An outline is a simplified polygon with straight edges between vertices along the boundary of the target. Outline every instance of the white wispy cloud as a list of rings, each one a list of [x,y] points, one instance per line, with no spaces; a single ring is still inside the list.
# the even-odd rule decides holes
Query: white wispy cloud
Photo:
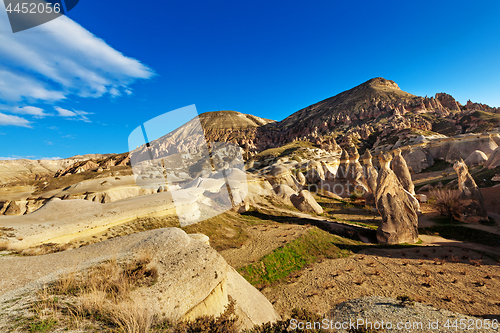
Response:
[[[0,156],[0,160],[18,160],[22,159],[39,160],[59,160],[63,158],[59,157],[41,157],[32,155],[28,156],[18,156],[14,155],[12,156],[4,157]]]
[[[126,56],[111,47],[103,40],[94,35],[66,16],[62,16],[54,20],[32,29],[14,34],[6,33],[0,34],[0,45],[5,46],[0,49],[0,63],[4,64],[0,72],[0,77],[11,82],[8,88],[0,84],[0,98],[15,101],[19,101],[24,99],[47,100],[61,100],[71,94],[75,94],[82,97],[100,97],[107,93],[115,95],[117,91],[126,91],[129,85],[138,79],[150,79],[154,74],[152,70],[137,60]],[[0,29],[7,32],[10,28],[6,13],[2,12],[0,16]]]
[[[89,118],[85,116],[87,115],[94,114],[89,112],[76,110],[69,110],[59,107],[55,107],[55,109],[58,113],[59,116],[72,119],[73,120],[78,120],[86,122],[91,122]]]
[[[6,11],[0,11],[0,32],[0,104],[9,107],[20,106],[13,113],[44,117],[46,113],[37,114],[27,113],[34,110],[25,107],[37,103],[47,103],[52,104],[75,96],[97,98],[106,95],[114,98],[132,93],[131,84],[140,79],[148,79],[155,75],[153,70],[135,59],[126,56],[66,16],[61,17],[37,27],[14,34],[4,32],[11,31]],[[5,114],[0,124],[7,122],[25,127],[29,122],[19,117],[10,117],[8,121]],[[75,119],[86,121],[85,113],[73,111],[77,116],[66,116]]]
[[[48,116],[51,116],[52,114],[45,113],[45,110],[41,108],[32,106],[26,106],[24,107],[16,107],[11,110],[12,113],[26,115],[31,115],[36,117],[41,118]]]
[[[12,115],[8,115],[3,113],[0,113],[0,125],[8,125],[24,127],[30,128],[31,126],[31,122],[21,117],[16,116]]]

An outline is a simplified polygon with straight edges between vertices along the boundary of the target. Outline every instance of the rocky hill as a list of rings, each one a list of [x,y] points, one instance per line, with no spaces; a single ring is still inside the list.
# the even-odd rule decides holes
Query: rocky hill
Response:
[[[141,161],[189,151],[208,142],[229,142],[237,144],[242,148],[246,158],[271,148],[277,148],[294,141],[309,141],[321,147],[328,146],[335,148],[337,143],[344,148],[354,146],[362,152],[366,149],[376,148],[385,150],[398,143],[398,146],[424,140],[442,139],[468,133],[482,133],[500,127],[500,108],[494,108],[484,104],[469,101],[463,106],[447,93],[438,93],[433,97],[425,97],[417,96],[401,90],[395,82],[381,78],[374,78],[351,89],[302,109],[279,122],[233,111],[218,111],[204,113],[168,134],[136,149],[134,159]],[[76,164],[67,169],[89,168],[93,166]]]
[[[423,131],[428,135],[439,134],[449,136],[467,133],[480,133],[500,126],[500,109],[487,106],[483,104],[469,102],[464,106],[459,103],[451,96],[445,93],[439,93],[432,97],[421,97],[402,91],[397,84],[393,81],[382,78],[374,78],[358,86],[298,111],[274,125],[275,130],[264,131],[263,135],[258,136],[260,140],[272,146],[297,140],[322,141],[323,137],[334,137],[341,146],[355,145],[359,148],[372,148],[389,141],[397,142],[400,131],[419,133]]]
[[[108,157],[114,154],[103,155],[101,154],[89,154],[85,155],[79,155],[64,159],[50,160],[30,160],[26,159],[16,160],[4,160],[0,161],[0,184],[33,180],[38,180],[47,177],[52,177],[58,170],[65,169],[76,163],[89,160],[90,159],[100,159]]]

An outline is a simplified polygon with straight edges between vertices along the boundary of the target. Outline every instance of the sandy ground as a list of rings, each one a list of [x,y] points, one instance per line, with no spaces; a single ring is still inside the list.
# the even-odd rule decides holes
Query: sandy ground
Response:
[[[9,201],[24,200],[30,196],[31,194],[35,189],[34,187],[30,186],[10,186],[8,187],[4,187],[0,188],[0,201]]]
[[[365,296],[379,296],[396,297],[400,295],[408,295],[420,302],[460,313],[471,315],[495,315],[500,317],[500,266],[497,262],[474,251],[449,246],[425,247],[415,249],[397,250],[368,249],[351,257],[324,261],[313,265],[284,282],[272,287],[267,287],[260,291],[271,301],[278,312],[286,315],[295,307],[302,307],[321,314],[325,313],[337,304],[349,299]],[[475,262],[479,266],[474,266],[471,261]]]

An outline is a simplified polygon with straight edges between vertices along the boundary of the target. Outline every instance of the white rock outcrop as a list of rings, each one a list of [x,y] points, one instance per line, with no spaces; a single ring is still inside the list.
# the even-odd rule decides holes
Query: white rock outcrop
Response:
[[[81,271],[115,258],[118,262],[126,263],[134,258],[137,253],[144,249],[151,253],[152,259],[151,264],[155,265],[158,272],[157,282],[153,285],[140,287],[133,291],[132,298],[143,305],[147,310],[161,318],[169,318],[173,320],[192,319],[202,315],[220,315],[231,298],[236,301],[235,310],[240,317],[239,324],[241,329],[251,328],[256,325],[279,320],[279,316],[267,299],[226,263],[223,257],[207,244],[207,238],[197,234],[191,236],[177,228],[163,228],[116,238],[69,251],[31,257],[0,258],[0,300],[4,301],[37,289],[75,270]],[[77,268],[75,262],[79,263]]]

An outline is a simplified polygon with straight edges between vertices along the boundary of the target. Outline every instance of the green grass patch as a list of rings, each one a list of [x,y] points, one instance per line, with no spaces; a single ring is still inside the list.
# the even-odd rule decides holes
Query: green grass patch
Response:
[[[334,258],[347,257],[353,253],[349,250],[340,248],[335,245],[340,244],[344,244],[349,241],[337,236],[317,228],[313,228],[306,234],[280,248],[276,249],[264,257],[258,262],[239,269],[239,272],[252,284],[258,286],[272,285],[293,273],[301,270],[306,266],[315,262],[321,258]]]
[[[289,155],[301,148],[317,148],[311,142],[307,141],[295,141],[287,144],[277,148],[273,148],[265,150],[256,155],[258,156],[257,157],[263,158],[272,156],[276,157],[280,157]]]
[[[449,226],[440,225],[436,226],[424,228],[419,228],[419,233],[429,235],[437,235],[449,239],[454,239],[454,240],[470,242],[494,247],[500,247],[500,235],[490,233],[485,231],[457,225]]]
[[[30,324],[29,328],[29,332],[40,332],[42,333],[51,331],[56,325],[57,321],[53,319],[49,318],[50,319],[46,319],[40,320]]]
[[[210,239],[210,245],[218,251],[220,251],[231,248],[240,248],[249,236],[245,230],[245,226],[260,224],[269,224],[269,221],[263,221],[257,217],[245,215],[241,215],[230,211],[223,214],[213,217],[202,222],[187,226],[182,228],[186,233],[201,233],[207,235]]]

